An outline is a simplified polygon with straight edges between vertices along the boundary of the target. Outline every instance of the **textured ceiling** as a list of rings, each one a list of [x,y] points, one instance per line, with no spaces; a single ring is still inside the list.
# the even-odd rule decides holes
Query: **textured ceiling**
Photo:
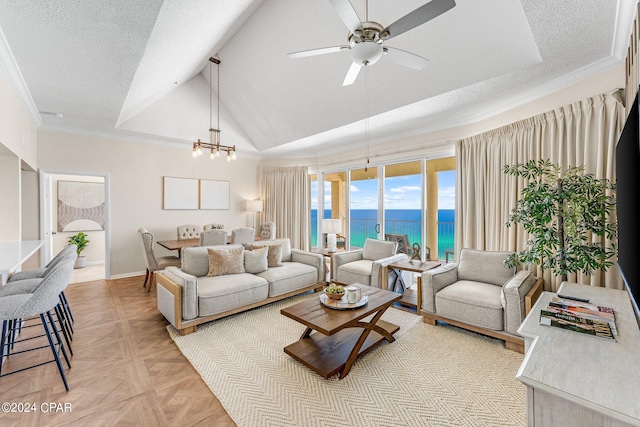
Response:
[[[210,114],[209,56],[220,57],[220,124],[223,144],[237,145],[239,151],[267,157],[276,155],[309,156],[344,149],[361,142],[366,116],[373,142],[414,135],[468,123],[490,112],[497,112],[546,94],[550,87],[556,89],[623,62],[636,0],[457,0],[453,9],[419,27],[386,41],[385,45],[412,52],[430,59],[423,71],[406,68],[382,56],[379,62],[361,72],[353,86],[341,86],[351,62],[348,51],[297,59],[286,57],[289,52],[346,44],[347,29],[328,0],[109,0],[3,0],[0,4],[0,26],[11,55],[0,57],[4,69],[16,69],[26,87],[19,92],[36,111],[62,114],[62,118],[40,113],[43,128],[188,145],[197,138],[206,138],[210,121],[217,126],[215,97],[213,118]],[[369,0],[369,19],[385,26],[424,4],[424,0]],[[351,0],[355,10],[364,21],[365,0]],[[217,69],[213,68],[214,90]]]

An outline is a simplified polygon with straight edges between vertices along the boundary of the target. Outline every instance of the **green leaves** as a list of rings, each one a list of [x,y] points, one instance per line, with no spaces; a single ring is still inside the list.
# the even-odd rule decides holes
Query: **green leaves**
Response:
[[[617,239],[617,223],[611,221],[611,215],[616,206],[615,193],[615,184],[606,179],[599,179],[590,174],[584,174],[584,166],[570,167],[563,172],[559,165],[553,164],[548,160],[532,160],[525,163],[504,167],[504,173],[526,179],[526,184],[521,193],[521,197],[512,211],[506,225],[520,224],[529,235],[526,248],[510,257],[505,264],[512,267],[520,263],[527,265],[540,265],[543,269],[551,269],[555,275],[561,275],[565,281],[568,273],[582,272],[589,274],[601,269],[605,271],[614,264],[611,260],[618,253],[615,245],[605,247],[605,239]],[[592,242],[592,235],[600,236],[599,242]]]
[[[87,245],[87,244],[91,241],[87,240],[87,236],[84,232],[80,232],[75,235],[70,237],[69,236],[68,243],[73,245],[77,245],[76,251],[79,257],[81,252],[85,249]]]

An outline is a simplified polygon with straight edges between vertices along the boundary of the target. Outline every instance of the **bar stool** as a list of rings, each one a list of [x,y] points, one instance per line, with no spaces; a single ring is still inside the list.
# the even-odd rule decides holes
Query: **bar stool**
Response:
[[[50,363],[55,362],[66,389],[69,392],[69,387],[59,355],[61,351],[69,369],[71,365],[64,345],[62,341],[51,312],[60,303],[59,296],[69,283],[74,266],[75,259],[71,257],[59,262],[40,282],[32,293],[0,296],[0,320],[2,324],[0,340],[0,352],[2,359],[12,357],[12,359],[23,353],[48,347],[45,345],[12,352],[13,347],[11,344],[29,341],[46,335],[48,345],[53,355],[53,359],[6,373],[2,373],[2,363],[0,363],[0,378]],[[18,319],[28,320],[39,317],[44,331],[44,335],[17,340],[10,342],[9,337],[14,334],[9,329],[9,323]],[[16,329],[15,322],[13,328]]]

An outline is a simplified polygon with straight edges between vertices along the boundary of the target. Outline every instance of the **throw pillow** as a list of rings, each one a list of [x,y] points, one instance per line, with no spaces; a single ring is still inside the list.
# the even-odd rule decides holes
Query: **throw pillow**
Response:
[[[274,267],[279,267],[284,265],[281,263],[282,255],[282,244],[276,244],[272,245],[266,245],[268,248],[268,252],[267,259],[269,268]],[[251,245],[252,251],[266,246],[265,245]]]
[[[233,249],[216,249],[208,248],[209,268],[208,276],[216,276],[228,274],[237,274],[245,272],[244,265],[244,254],[243,256],[244,248],[242,247],[238,247]]]
[[[260,273],[266,271],[268,268],[268,247],[263,247],[253,250],[249,251],[249,250],[244,251],[244,267],[246,272],[254,274]]]

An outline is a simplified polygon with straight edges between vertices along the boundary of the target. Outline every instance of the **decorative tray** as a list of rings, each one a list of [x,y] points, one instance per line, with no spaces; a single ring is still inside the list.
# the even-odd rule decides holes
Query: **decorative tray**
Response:
[[[323,293],[319,297],[322,304],[330,309],[341,310],[346,310],[355,309],[363,306],[368,303],[368,296],[366,295],[362,296],[360,300],[355,303],[348,303],[346,294],[339,300],[335,300],[328,297]]]

